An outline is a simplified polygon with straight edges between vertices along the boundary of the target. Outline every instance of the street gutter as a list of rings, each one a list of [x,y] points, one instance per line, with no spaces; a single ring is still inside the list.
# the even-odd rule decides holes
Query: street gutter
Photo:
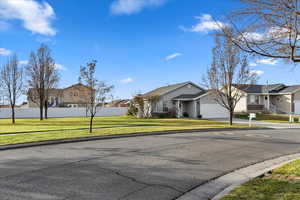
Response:
[[[247,182],[252,179],[256,178],[264,174],[300,158],[300,152],[295,154],[287,155],[275,158],[258,163],[242,168],[236,170],[230,173],[212,179],[205,183],[195,187],[189,191],[178,197],[174,199],[178,200],[219,200],[223,197],[228,194],[234,189],[239,186]]]
[[[113,139],[124,138],[136,137],[149,136],[168,135],[170,134],[187,133],[205,132],[226,131],[231,131],[252,130],[270,130],[270,128],[213,128],[211,129],[202,129],[180,130],[169,131],[147,132],[136,133],[120,134],[112,135],[94,136],[88,137],[74,138],[62,139],[54,140],[50,140],[38,142],[33,142],[14,144],[4,145],[0,145],[0,151],[16,149],[33,147],[49,145],[54,145],[68,143],[73,143],[90,141],[101,140]]]

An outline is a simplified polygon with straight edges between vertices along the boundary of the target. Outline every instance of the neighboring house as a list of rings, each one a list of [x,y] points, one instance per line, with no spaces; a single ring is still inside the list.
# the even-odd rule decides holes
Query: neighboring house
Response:
[[[106,103],[105,107],[129,107],[130,105],[131,100],[129,99],[120,99],[118,100],[114,100],[110,102]]]
[[[86,105],[89,101],[91,97],[91,93],[90,88],[80,83],[79,83],[63,89],[51,89],[47,92],[49,92],[49,96],[48,101],[49,107],[85,107]],[[29,107],[38,107],[38,106],[37,101],[38,103],[37,90],[32,88],[28,90],[27,98]]]
[[[227,118],[229,115],[226,109],[221,106],[215,102],[214,96],[211,92],[207,91],[195,84],[191,82],[182,83],[161,87],[144,94],[141,96],[148,97],[156,97],[159,99],[156,101],[151,103],[152,105],[146,106],[151,108],[152,113],[159,113],[176,112],[177,117],[204,118]]]
[[[0,105],[0,108],[11,108],[11,106],[9,105],[2,104],[4,105]]]
[[[235,112],[262,112],[280,114],[290,114],[288,113],[300,114],[300,85],[287,86],[283,84],[273,84],[271,85],[234,85],[234,87],[244,94],[243,96],[237,105]]]

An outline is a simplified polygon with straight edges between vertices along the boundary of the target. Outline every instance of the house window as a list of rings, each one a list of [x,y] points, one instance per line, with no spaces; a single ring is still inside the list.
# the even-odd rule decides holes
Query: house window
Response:
[[[163,112],[168,112],[169,110],[167,106],[167,102],[163,102]]]
[[[250,95],[250,104],[259,104],[259,96],[257,95]]]
[[[74,96],[79,96],[78,92],[76,90],[74,93]]]

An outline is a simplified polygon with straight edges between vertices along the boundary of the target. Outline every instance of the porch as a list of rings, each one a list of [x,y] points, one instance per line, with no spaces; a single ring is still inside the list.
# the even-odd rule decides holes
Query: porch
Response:
[[[289,98],[286,98],[284,95],[270,94],[254,95],[252,94],[248,96],[247,111],[249,112],[260,113],[264,112],[267,113],[280,114],[284,114],[292,112],[292,105],[293,104],[289,103]]]
[[[200,114],[200,107],[199,102],[197,102],[193,100],[174,100],[175,106],[176,104],[177,116],[179,118],[184,118],[182,117],[189,118],[198,118],[198,117]]]

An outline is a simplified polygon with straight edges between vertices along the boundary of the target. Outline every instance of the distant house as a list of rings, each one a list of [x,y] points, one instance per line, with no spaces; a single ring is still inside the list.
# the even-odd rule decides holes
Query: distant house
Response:
[[[11,106],[9,105],[3,104],[5,105],[0,105],[0,108],[11,108]]]
[[[158,100],[149,104],[152,104],[147,106],[150,106],[153,113],[159,113],[176,112],[177,117],[201,118],[227,118],[229,115],[226,109],[221,106],[215,102],[214,94],[209,91],[205,90],[197,85],[191,82],[177,83],[179,84],[170,85],[158,88],[151,91],[142,95],[142,96],[147,97],[151,97],[157,96]]]
[[[79,83],[69,87],[61,89],[51,89],[47,92],[49,92],[49,96],[48,101],[49,107],[85,107],[87,103],[90,99],[91,97],[91,93],[90,88],[80,83]],[[27,98],[29,107],[38,107],[38,103],[37,89],[33,88],[30,88],[27,94]]]
[[[287,86],[283,84],[272,84],[270,85],[234,85],[234,87],[244,94],[243,96],[237,105],[235,112],[264,112],[280,114],[286,114],[291,113],[300,114],[300,85]]]
[[[118,100],[114,100],[110,102],[106,103],[106,105],[104,106],[109,107],[129,107],[130,105],[131,100],[129,99],[120,99]]]

